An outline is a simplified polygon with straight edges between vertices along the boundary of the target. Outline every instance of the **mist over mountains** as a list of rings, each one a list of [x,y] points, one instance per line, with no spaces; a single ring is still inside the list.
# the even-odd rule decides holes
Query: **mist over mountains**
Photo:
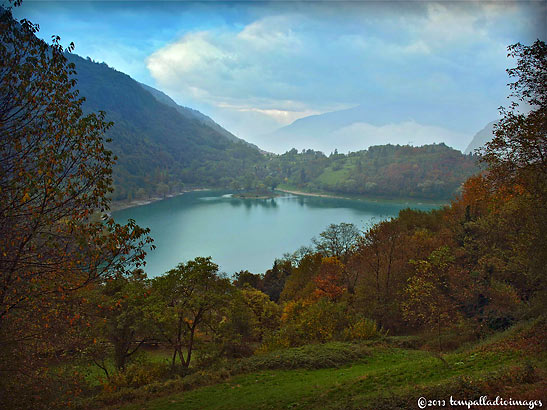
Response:
[[[492,140],[494,136],[493,131],[493,127],[497,122],[496,120],[487,124],[485,127],[475,134],[473,138],[469,144],[466,148],[464,152],[465,154],[469,154],[474,153],[475,150],[480,148],[484,146],[488,142]]]
[[[469,125],[461,122],[464,108],[447,105],[431,107],[427,110],[420,106],[401,103],[382,103],[374,102],[343,110],[305,117],[262,137],[264,149],[280,153],[292,148],[302,149],[310,148],[328,153],[336,149],[340,152],[359,151],[375,145],[392,144],[419,146],[436,143],[443,143],[458,150],[463,151],[472,139],[473,132],[469,132]],[[401,112],[406,113],[402,117]],[[479,125],[481,120],[477,119]]]
[[[211,128],[232,142],[241,142],[258,149],[257,146],[237,137],[227,130],[222,127],[209,117],[197,110],[177,104],[173,99],[163,92],[145,84],[141,83],[141,86],[151,93],[158,101],[170,107],[174,108],[184,117],[192,121],[198,121],[207,127]]]

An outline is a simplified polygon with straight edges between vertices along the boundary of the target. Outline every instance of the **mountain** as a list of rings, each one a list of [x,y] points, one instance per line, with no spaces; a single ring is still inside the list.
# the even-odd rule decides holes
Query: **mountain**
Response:
[[[494,136],[493,132],[493,128],[497,121],[493,121],[488,123],[484,128],[475,134],[472,140],[466,148],[464,152],[467,154],[472,153],[477,149],[482,147],[488,142],[492,140]]]
[[[110,68],[105,63],[100,64],[73,54],[67,54],[68,61],[75,64],[77,73],[77,87],[81,96],[85,97],[84,110],[88,112],[103,110],[107,113],[107,120],[115,122],[106,135],[113,140],[108,146],[118,158],[113,170],[114,186],[114,200],[128,200],[179,191],[182,184],[204,186],[227,186],[232,178],[241,174],[264,158],[262,153],[255,147],[237,138],[222,128],[208,117],[194,110],[179,106],[163,93],[142,85],[127,75]]]
[[[142,83],[140,83],[143,88],[148,91],[160,102],[166,105],[174,108],[184,117],[191,120],[197,120],[203,124],[213,129],[232,142],[241,142],[258,149],[257,146],[237,137],[222,127],[209,117],[205,115],[197,110],[187,107],[182,106],[178,104],[166,94],[152,87]]]
[[[303,189],[320,190],[337,193],[381,196],[386,197],[449,198],[465,179],[476,171],[474,159],[442,144],[415,148],[407,145],[409,137],[417,145],[424,145],[424,129],[433,134],[442,128],[436,125],[422,126],[412,121],[403,122],[403,128],[389,123],[395,116],[386,109],[379,109],[384,114],[373,116],[364,106],[301,119],[283,130],[288,135],[302,134],[312,138],[300,140],[301,148],[313,147],[313,138],[331,138],[337,144],[343,142],[342,131],[352,130],[356,133],[374,130],[385,136],[367,140],[369,145],[383,145],[363,151],[355,152],[359,147],[354,144],[350,155],[335,154],[328,157],[308,149],[304,154],[292,150],[285,155],[264,155],[260,149],[238,138],[198,111],[178,105],[167,95],[101,63],[70,54],[66,57],[76,65],[79,94],[86,98],[83,109],[88,112],[106,111],[107,119],[115,123],[106,136],[112,140],[108,146],[118,158],[113,170],[114,188],[113,200],[132,200],[178,192],[185,186],[258,189],[283,184]],[[385,144],[398,140],[402,146]],[[434,123],[432,118],[424,118],[424,122]]]
[[[348,109],[305,117],[262,137],[261,148],[278,152],[284,152],[292,148],[302,149],[309,148],[328,153],[336,149],[341,152],[364,150],[373,145],[394,144],[419,146],[428,144],[443,143],[462,151],[470,139],[469,124],[463,124],[458,119],[463,111],[462,107],[447,105],[429,107],[400,103],[388,103],[371,102]],[[403,117],[398,113],[404,113]]]

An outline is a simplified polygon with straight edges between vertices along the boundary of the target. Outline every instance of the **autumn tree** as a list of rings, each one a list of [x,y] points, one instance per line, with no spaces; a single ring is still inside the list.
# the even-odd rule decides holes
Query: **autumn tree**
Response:
[[[405,300],[403,304],[403,314],[406,320],[418,326],[424,326],[428,329],[436,332],[439,351],[442,351],[442,330],[454,323],[459,316],[458,304],[452,294],[454,288],[450,280],[450,268],[454,259],[448,247],[441,247],[433,252],[426,260],[415,261],[416,274],[409,279],[405,292]]]
[[[338,224],[330,224],[326,230],[319,234],[319,238],[314,238],[313,242],[318,252],[322,253],[326,257],[336,257],[344,261],[345,258],[356,245],[360,235],[359,231],[353,223],[342,223]]]
[[[495,125],[494,131],[495,137],[491,142],[487,143],[482,153],[482,161],[488,163],[490,179],[498,184],[513,184],[520,185],[533,195],[540,195],[545,198],[547,183],[547,52],[547,45],[542,41],[538,40],[530,46],[525,46],[519,43],[508,47],[508,57],[517,58],[517,66],[507,70],[510,77],[517,79],[508,85],[512,91],[509,97],[514,99],[509,108],[501,108],[502,119]]]
[[[279,326],[280,308],[276,303],[272,302],[266,294],[258,290],[247,287],[241,290],[241,294],[243,302],[252,313],[252,317],[255,323],[254,331],[258,340],[262,340],[263,335],[268,332],[275,330]]]
[[[104,222],[96,216],[108,210],[112,179],[112,154],[104,146],[104,134],[112,124],[104,121],[105,113],[84,115],[76,86],[74,66],[67,63],[64,53],[73,49],[73,44],[65,51],[57,38],[49,45],[35,37],[38,27],[25,20],[15,21],[9,10],[0,9],[0,303],[0,371],[3,375],[0,384],[0,405],[15,406],[14,402],[4,403],[3,399],[15,396],[35,397],[37,401],[18,405],[33,407],[48,406],[46,382],[34,383],[35,377],[45,381],[42,370],[52,355],[59,352],[78,351],[74,345],[80,324],[86,322],[81,314],[75,319],[75,306],[79,305],[79,292],[87,286],[115,273],[123,274],[142,262],[145,256],[144,247],[150,240],[145,231],[131,221],[126,225],[116,224],[112,218],[105,216]]]
[[[384,221],[372,227],[366,231],[360,241],[358,246],[349,261],[348,270],[355,278],[360,280],[357,298],[362,299],[362,304],[366,306],[368,313],[384,326],[390,321],[389,317],[394,301],[393,297],[398,290],[400,271],[400,251],[402,247],[402,231],[397,221]]]
[[[323,258],[321,254],[310,252],[302,257],[298,262],[296,267],[292,271],[286,281],[280,298],[283,303],[291,300],[304,299],[309,298],[313,293],[316,288],[313,278],[317,275]]]
[[[145,318],[144,314],[146,305],[148,301],[149,290],[147,284],[146,274],[140,270],[136,270],[130,275],[111,278],[100,284],[87,294],[93,303],[94,314],[91,316],[94,320],[93,332],[94,336],[93,344],[86,350],[94,363],[104,371],[107,377],[109,377],[107,362],[113,358],[116,369],[123,371],[128,361],[150,337],[151,331],[151,324]]]
[[[265,336],[270,334],[279,327],[281,307],[273,301],[264,293],[247,285],[241,289],[233,292],[228,307],[225,311],[226,315],[220,321],[219,326],[215,326],[213,335],[215,342],[210,350],[217,350],[216,357],[210,359],[215,359],[221,356],[234,357],[239,357],[251,355],[257,343],[262,341]]]
[[[344,285],[343,280],[344,265],[335,257],[327,257],[322,259],[319,270],[313,280],[316,286],[315,294],[320,297],[325,297],[332,301],[338,301],[343,294],[347,290]]]
[[[190,364],[196,341],[197,330],[205,331],[209,328],[214,331],[214,327],[219,323],[222,316],[219,312],[226,308],[230,299],[231,285],[229,280],[218,275],[218,266],[212,262],[211,258],[198,257],[193,260],[179,264],[176,268],[169,271],[164,275],[153,279],[151,288],[153,301],[148,311],[148,318],[155,323],[159,337],[170,345],[173,350],[172,362],[174,366],[177,355],[183,367],[188,368]]]
[[[509,84],[513,101],[509,107],[501,109],[502,118],[495,127],[493,140],[486,145],[482,153],[482,161],[488,164],[487,181],[494,193],[493,209],[494,213],[488,223],[492,232],[492,226],[497,226],[496,232],[501,232],[492,244],[492,249],[507,249],[491,264],[493,270],[502,273],[496,278],[514,284],[520,291],[521,299],[534,299],[545,307],[547,291],[545,279],[547,260],[547,238],[545,234],[547,227],[547,211],[545,205],[547,198],[547,46],[544,41],[536,40],[530,47],[518,43],[508,47],[508,56],[516,59],[516,67],[507,70],[509,76],[516,80]],[[499,260],[505,261],[501,267]]]

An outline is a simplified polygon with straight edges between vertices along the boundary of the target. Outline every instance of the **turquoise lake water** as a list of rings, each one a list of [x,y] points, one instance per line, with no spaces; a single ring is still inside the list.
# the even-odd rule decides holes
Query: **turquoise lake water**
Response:
[[[436,205],[414,202],[399,202],[365,201],[345,199],[287,195],[271,199],[233,199],[229,191],[197,191],[145,205],[113,212],[114,219],[121,224],[129,218],[135,219],[140,226],[150,228],[156,249],[147,254],[145,271],[152,277],[164,273],[178,264],[199,256],[210,256],[222,271],[230,275],[244,269],[254,273],[263,273],[272,267],[274,260],[303,246],[311,245],[311,239],[323,231],[329,224],[343,222],[354,223],[359,229],[364,229],[371,224],[397,215],[400,210],[408,207],[425,210],[433,209]]]

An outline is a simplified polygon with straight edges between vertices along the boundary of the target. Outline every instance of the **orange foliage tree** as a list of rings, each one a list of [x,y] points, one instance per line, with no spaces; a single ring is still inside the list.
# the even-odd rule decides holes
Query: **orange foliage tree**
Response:
[[[103,221],[97,216],[109,209],[108,195],[111,191],[112,155],[104,146],[104,134],[111,124],[104,121],[104,113],[83,115],[82,102],[75,88],[74,67],[68,64],[57,37],[50,46],[36,37],[37,26],[25,21],[15,21],[9,10],[1,9],[0,22],[0,146],[0,371],[3,375],[0,382],[0,407],[15,405],[4,400],[15,395],[34,397],[34,401],[19,405],[37,408],[47,399],[47,383],[36,383],[37,376],[45,380],[44,366],[52,357],[78,351],[82,342],[79,324],[87,327],[84,303],[78,293],[88,285],[114,273],[121,274],[142,263],[145,253],[143,249],[151,240],[142,229],[132,221],[122,227],[105,215]],[[55,391],[50,397],[60,397]]]
[[[327,257],[322,259],[318,274],[315,276],[314,280],[316,287],[315,294],[320,297],[325,297],[332,301],[340,300],[340,298],[346,290],[346,289],[343,283],[343,277],[344,265],[335,257]]]

